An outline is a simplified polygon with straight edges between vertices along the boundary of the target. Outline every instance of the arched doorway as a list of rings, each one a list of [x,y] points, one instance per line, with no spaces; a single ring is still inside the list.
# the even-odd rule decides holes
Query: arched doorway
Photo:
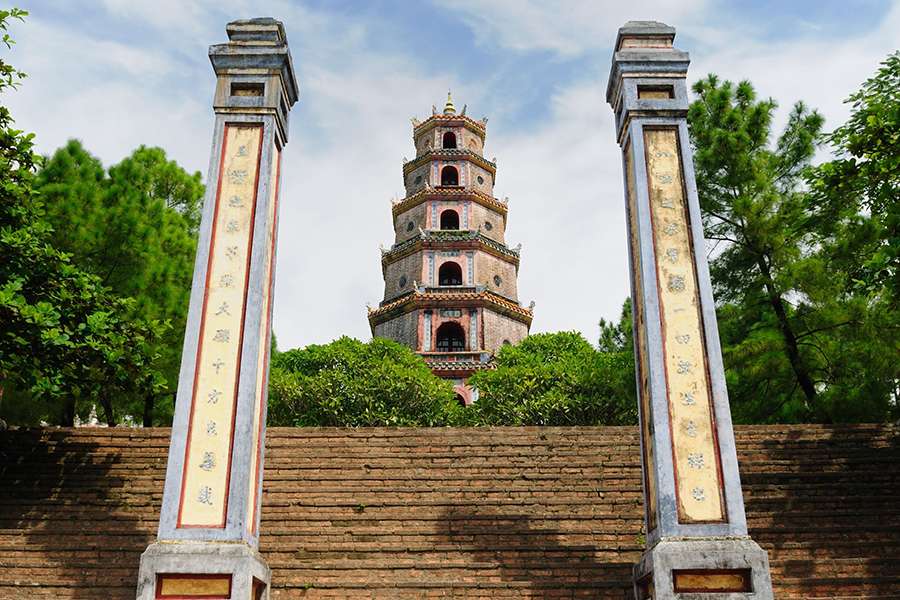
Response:
[[[440,286],[457,286],[462,285],[462,271],[460,266],[455,262],[449,261],[442,264],[439,269],[438,277]]]
[[[440,230],[459,230],[459,216],[456,210],[450,209],[446,209],[440,215]]]
[[[444,323],[438,328],[436,336],[437,340],[437,350],[440,352],[459,352],[465,350],[465,332],[463,328],[459,323],[450,321]]]
[[[443,135],[442,142],[442,147],[445,149],[457,149],[457,141],[455,133],[451,132],[447,132]]]
[[[441,172],[441,186],[459,186],[459,175],[456,167],[450,166],[444,166]]]

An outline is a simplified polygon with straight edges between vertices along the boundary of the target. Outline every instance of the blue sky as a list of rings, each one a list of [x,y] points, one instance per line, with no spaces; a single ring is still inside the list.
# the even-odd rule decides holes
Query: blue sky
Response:
[[[22,128],[36,133],[38,149],[47,154],[74,136],[109,166],[141,144],[161,146],[184,167],[206,173],[212,122],[211,101],[214,79],[206,54],[207,45],[225,41],[224,23],[239,18],[271,15],[284,21],[300,83],[301,99],[292,112],[291,140],[285,153],[275,304],[275,330],[282,348],[327,341],[344,334],[368,339],[365,303],[377,304],[383,293],[378,246],[391,244],[390,199],[403,196],[401,160],[413,154],[409,117],[425,118],[451,87],[458,107],[466,103],[471,117],[489,116],[486,156],[498,158],[497,197],[510,197],[508,241],[523,244],[519,284],[521,302],[536,301],[533,331],[578,330],[594,342],[600,317],[616,318],[628,288],[620,159],[604,94],[616,28],[631,18],[661,20],[677,27],[676,46],[692,53],[691,80],[712,72],[731,80],[750,79],[761,95],[779,100],[779,126],[792,102],[803,100],[823,113],[830,128],[847,118],[843,101],[900,42],[900,2],[870,0],[729,2],[705,0],[607,2],[598,0],[495,0],[371,1],[115,0],[89,1],[43,0],[21,4],[31,12],[27,24],[14,26],[15,45],[10,61],[30,74],[20,90],[4,98]]]

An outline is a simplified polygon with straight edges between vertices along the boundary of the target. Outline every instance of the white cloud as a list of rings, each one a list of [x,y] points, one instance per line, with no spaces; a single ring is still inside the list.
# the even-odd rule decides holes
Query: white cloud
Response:
[[[900,2],[894,2],[875,29],[859,34],[845,37],[807,36],[798,39],[768,40],[764,41],[754,37],[726,36],[722,31],[714,38],[714,42],[692,51],[691,73],[695,79],[712,72],[732,81],[748,79],[753,83],[760,97],[772,97],[780,103],[775,126],[776,133],[786,123],[787,113],[796,101],[802,100],[811,108],[818,109],[826,119],[826,129],[832,129],[844,122],[849,114],[849,108],[843,101],[876,71],[879,62],[898,47],[897,33],[900,29]]]
[[[569,0],[561,3],[535,0],[436,0],[444,8],[458,12],[482,43],[494,43],[516,50],[549,50],[564,56],[573,56],[593,49],[610,47],[614,41],[617,28],[630,20],[654,20],[684,24],[697,17],[708,4],[707,0],[633,0],[629,2],[599,2],[595,0]]]
[[[510,195],[510,209],[508,239],[513,244],[523,241],[523,254],[519,277],[521,299],[536,301],[533,332],[579,329],[589,340],[596,340],[600,316],[616,318],[628,291],[627,257],[621,181],[621,163],[611,120],[604,100],[605,86],[599,81],[592,81],[557,92],[551,99],[551,115],[546,124],[535,130],[516,129],[514,123],[504,124],[504,131],[495,135],[490,150],[498,154],[498,195]]]

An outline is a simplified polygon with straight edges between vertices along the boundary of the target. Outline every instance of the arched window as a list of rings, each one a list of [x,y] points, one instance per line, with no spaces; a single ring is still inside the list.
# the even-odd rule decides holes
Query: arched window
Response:
[[[457,149],[457,142],[455,133],[451,132],[446,132],[443,136],[442,148],[447,149]]]
[[[458,323],[452,321],[443,323],[438,329],[436,334],[437,342],[437,350],[441,352],[457,352],[465,350],[465,332],[462,326]]]
[[[441,186],[455,186],[459,185],[459,177],[458,172],[456,168],[452,166],[444,166],[441,172]]]
[[[440,230],[459,230],[459,216],[456,210],[450,209],[446,209],[440,215]]]
[[[449,261],[442,264],[439,269],[439,285],[444,286],[462,285],[462,271],[460,266],[455,262]]]

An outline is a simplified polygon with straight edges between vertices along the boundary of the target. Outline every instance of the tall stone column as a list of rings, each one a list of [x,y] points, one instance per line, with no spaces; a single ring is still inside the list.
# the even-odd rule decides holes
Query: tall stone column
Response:
[[[615,115],[617,139],[622,148],[629,241],[647,539],[647,549],[634,569],[636,598],[672,599],[691,592],[690,597],[772,599],[767,553],[748,537],[733,433],[686,119],[688,54],[673,47],[675,28],[656,22],[630,22],[619,28],[606,95]]]
[[[298,89],[282,22],[269,18],[235,21],[227,25],[228,43],[210,46],[209,55],[217,80],[214,102],[215,125],[182,359],[157,542],[150,545],[141,558],[137,596],[139,600],[170,598],[267,599],[271,571],[257,551],[259,531],[274,267],[281,151],[287,142],[289,109],[298,99]]]

